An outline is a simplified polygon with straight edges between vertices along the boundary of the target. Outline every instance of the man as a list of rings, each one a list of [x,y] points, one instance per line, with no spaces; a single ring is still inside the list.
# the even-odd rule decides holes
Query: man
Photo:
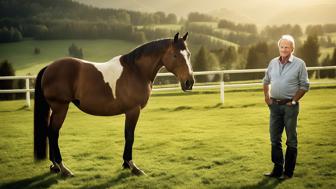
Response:
[[[270,111],[270,137],[272,146],[271,151],[271,158],[274,165],[272,172],[264,174],[267,176],[282,179],[287,179],[293,176],[297,155],[297,134],[296,130],[297,124],[297,119],[299,111],[299,101],[309,89],[309,82],[305,62],[293,55],[295,44],[293,37],[289,35],[283,35],[278,42],[280,56],[271,60],[268,67],[263,80],[263,87],[266,103],[269,107]],[[285,129],[287,138],[286,143],[287,147],[285,157],[285,162],[283,156],[281,138],[284,129]]]

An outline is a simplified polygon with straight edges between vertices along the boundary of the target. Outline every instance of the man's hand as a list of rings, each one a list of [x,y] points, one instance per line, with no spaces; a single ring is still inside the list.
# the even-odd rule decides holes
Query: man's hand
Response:
[[[272,103],[272,99],[269,97],[265,97],[265,102],[267,105],[271,105]]]
[[[264,94],[265,98],[265,101],[267,105],[271,105],[272,103],[272,99],[270,98],[269,89],[269,85],[268,84],[264,84],[263,87]]]

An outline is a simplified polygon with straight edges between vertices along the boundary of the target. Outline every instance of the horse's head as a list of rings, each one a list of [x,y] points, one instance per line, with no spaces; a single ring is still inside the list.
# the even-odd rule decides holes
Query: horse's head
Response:
[[[193,72],[190,60],[190,56],[191,56],[190,52],[185,41],[186,41],[188,35],[188,31],[182,38],[179,38],[179,33],[176,34],[174,38],[170,47],[165,53],[162,59],[164,65],[168,71],[173,73],[179,80],[183,91],[189,90],[193,90],[192,89],[194,82]]]

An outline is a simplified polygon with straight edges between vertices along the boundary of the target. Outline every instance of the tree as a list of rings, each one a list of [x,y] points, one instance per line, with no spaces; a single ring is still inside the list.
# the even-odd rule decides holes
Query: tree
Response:
[[[177,24],[177,16],[175,14],[171,13],[167,15],[166,22],[168,24]]]
[[[331,60],[330,66],[331,65],[332,66],[336,66],[336,48],[335,46],[333,53]]]
[[[40,48],[35,47],[34,50],[34,54],[36,55],[40,54]]]
[[[329,53],[322,61],[322,66],[336,66],[336,49],[335,47],[333,53],[331,57],[330,57]],[[334,78],[336,77],[335,73],[336,74],[334,69],[330,70],[324,70],[320,71],[320,75],[322,78],[326,78],[326,77],[330,78]]]
[[[246,69],[253,69],[262,68],[266,68],[270,60],[270,51],[268,46],[266,42],[261,42],[253,46],[251,46],[248,52],[247,58]],[[243,78],[248,79],[258,79],[262,78],[264,74],[262,73],[254,73],[254,74],[243,76]]]
[[[291,32],[294,38],[298,38],[302,36],[303,34],[302,30],[300,26],[296,24],[297,25],[294,25]]]
[[[307,67],[312,67],[317,66],[319,65],[318,60],[318,59],[320,55],[319,48],[318,37],[315,35],[309,35],[307,38],[307,39],[303,44],[301,48],[299,48],[298,53],[301,58],[305,61]],[[310,77],[316,72],[307,72],[309,73],[309,77]]]
[[[7,61],[9,60],[5,60],[0,63],[0,76],[13,76],[15,75],[15,71],[10,62]],[[13,84],[14,84],[13,80],[0,80],[0,89],[13,89]],[[12,94],[0,94],[0,99],[5,100],[9,100],[14,98],[14,95]]]
[[[266,68],[270,58],[269,55],[269,50],[268,46],[266,42],[261,42],[253,46],[251,46],[248,53],[247,60],[246,69],[265,68]]]
[[[303,44],[298,50],[298,52],[299,56],[303,59],[308,67],[316,66],[320,65],[318,63],[318,59],[320,55],[318,39],[316,35],[312,35],[314,36],[308,36],[306,41]]]
[[[83,52],[82,48],[77,47],[73,42],[72,44],[69,48],[68,50],[69,52],[69,56],[71,56],[77,58],[83,58]]]
[[[325,34],[324,33],[322,26],[323,25],[310,25],[306,27],[306,34],[311,36],[315,36],[316,34],[316,36],[321,35]]]
[[[219,62],[216,56],[207,49],[206,47],[202,46],[201,47],[198,53],[196,54],[195,59],[193,62],[193,69],[196,71],[201,71],[218,70],[220,69]],[[200,76],[196,78],[197,81],[204,82],[213,80],[215,78],[212,76],[209,77],[205,76]]]
[[[0,42],[13,42],[22,40],[22,35],[20,31],[16,28],[10,27],[9,29],[6,27],[2,27],[4,28],[0,28]]]
[[[221,68],[224,69],[232,69],[233,65],[237,60],[238,59],[238,55],[235,47],[231,46],[225,49],[224,49],[220,56],[220,60]]]

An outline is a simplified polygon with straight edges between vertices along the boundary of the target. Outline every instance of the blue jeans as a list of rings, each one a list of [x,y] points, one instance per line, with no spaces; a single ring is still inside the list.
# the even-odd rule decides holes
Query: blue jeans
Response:
[[[282,174],[284,161],[282,149],[282,141],[281,139],[283,131],[285,128],[287,138],[286,143],[287,146],[285,160],[285,175],[292,176],[295,168],[297,153],[297,134],[296,130],[297,126],[297,119],[299,112],[299,104],[293,105],[292,106],[275,104],[269,105],[270,113],[270,136],[272,147],[271,155],[274,166],[274,171]]]

